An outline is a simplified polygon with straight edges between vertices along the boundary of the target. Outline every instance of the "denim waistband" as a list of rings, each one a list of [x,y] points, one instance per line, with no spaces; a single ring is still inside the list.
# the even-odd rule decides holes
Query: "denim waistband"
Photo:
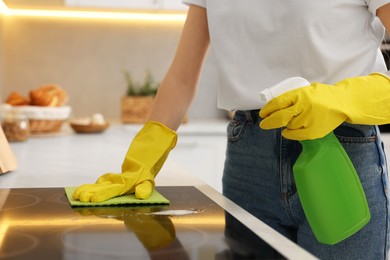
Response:
[[[373,137],[378,136],[379,130],[376,126],[370,125],[352,124],[344,122],[334,130],[335,134],[339,136],[366,137]],[[244,120],[250,123],[259,123],[263,119],[259,115],[260,109],[253,110],[236,110],[235,115],[236,120]]]
[[[255,122],[261,119],[259,115],[260,110],[258,109],[254,109],[256,110],[237,110],[235,113],[238,115],[245,116],[245,120]]]

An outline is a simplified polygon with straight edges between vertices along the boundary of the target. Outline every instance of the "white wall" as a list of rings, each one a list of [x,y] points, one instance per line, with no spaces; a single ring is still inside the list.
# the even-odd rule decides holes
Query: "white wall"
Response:
[[[166,72],[174,55],[180,35],[183,22],[174,23],[97,20],[84,20],[57,18],[4,17],[3,27],[4,33],[2,39],[5,54],[0,59],[4,64],[4,87],[1,91],[2,100],[13,90],[19,91],[27,96],[28,90],[50,83],[57,83],[67,90],[70,96],[70,103],[75,115],[89,115],[96,112],[101,112],[108,118],[120,118],[120,99],[126,90],[126,84],[122,72],[123,68],[131,71],[135,80],[143,81],[147,68],[151,70],[157,80],[161,80]],[[208,62],[205,66],[209,71],[202,78],[198,95],[189,113],[189,118],[217,118],[224,117],[226,113],[216,108],[216,93],[214,69],[212,62]]]
[[[4,81],[3,76],[3,72],[4,68],[3,63],[4,58],[3,43],[4,42],[3,35],[3,17],[0,13],[0,99],[2,99],[2,95],[1,94],[3,91],[3,85]]]

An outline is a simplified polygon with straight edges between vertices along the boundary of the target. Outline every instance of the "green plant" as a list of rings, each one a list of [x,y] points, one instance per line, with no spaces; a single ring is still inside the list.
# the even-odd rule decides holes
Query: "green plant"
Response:
[[[129,71],[126,70],[123,72],[127,83],[127,90],[126,95],[129,96],[154,96],[157,92],[158,86],[159,84],[155,81],[153,76],[151,72],[147,71],[144,81],[142,84],[138,84],[134,83],[134,81]]]

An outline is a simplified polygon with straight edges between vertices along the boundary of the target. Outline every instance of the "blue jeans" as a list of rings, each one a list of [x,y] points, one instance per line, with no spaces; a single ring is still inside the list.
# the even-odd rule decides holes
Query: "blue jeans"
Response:
[[[357,233],[335,245],[331,246],[318,243],[309,226],[299,200],[292,171],[292,167],[301,151],[301,146],[299,142],[286,139],[281,136],[281,129],[267,130],[260,129],[258,125],[261,120],[258,115],[258,111],[237,111],[228,126],[228,142],[223,180],[223,194],[282,234],[321,259],[386,259],[388,251],[389,225],[388,177],[386,159],[377,126],[343,124],[334,131],[351,159],[359,176],[367,198],[371,215],[371,221]]]

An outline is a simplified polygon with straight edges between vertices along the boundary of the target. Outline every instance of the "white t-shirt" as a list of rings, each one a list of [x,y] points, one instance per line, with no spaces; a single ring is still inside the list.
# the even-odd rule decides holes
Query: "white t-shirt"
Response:
[[[223,109],[232,110],[242,110],[257,109],[261,107],[259,94],[263,89],[268,88],[289,77],[300,76],[311,82],[318,82],[331,84],[346,78],[369,74],[373,72],[386,72],[386,66],[379,48],[384,36],[384,28],[375,14],[379,7],[390,2],[390,0],[249,0],[242,1],[233,0],[182,0],[186,4],[193,4],[201,6],[207,9],[208,22],[211,42],[210,46],[216,61],[218,69],[218,106]]]

